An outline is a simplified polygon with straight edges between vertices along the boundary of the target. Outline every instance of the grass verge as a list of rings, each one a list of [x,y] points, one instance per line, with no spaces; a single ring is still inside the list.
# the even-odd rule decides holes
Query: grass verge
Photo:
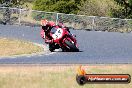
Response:
[[[39,46],[37,46],[32,43],[19,40],[12,39],[0,38],[0,57],[8,56],[17,55],[26,54],[30,54],[40,52],[44,51],[43,50],[43,48]]]
[[[77,65],[69,66],[60,66],[56,65],[52,66],[20,66],[17,65],[13,66],[0,66],[0,88],[130,88],[132,87],[132,83],[126,84],[87,84],[83,86],[79,86],[76,82],[76,81],[75,77],[77,72],[76,72],[78,67]],[[106,73],[111,74],[109,73],[116,74],[123,74],[121,73],[127,74],[125,73],[132,75],[131,65],[90,65],[88,66],[84,66],[85,70],[86,68],[87,73],[100,73],[104,74]]]

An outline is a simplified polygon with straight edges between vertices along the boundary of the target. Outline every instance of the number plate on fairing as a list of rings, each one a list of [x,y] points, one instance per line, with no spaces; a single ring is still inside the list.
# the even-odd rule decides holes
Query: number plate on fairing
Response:
[[[51,32],[53,35],[51,36],[55,39],[54,40],[58,39],[62,37],[62,34],[63,32],[61,28],[53,28],[52,27]]]

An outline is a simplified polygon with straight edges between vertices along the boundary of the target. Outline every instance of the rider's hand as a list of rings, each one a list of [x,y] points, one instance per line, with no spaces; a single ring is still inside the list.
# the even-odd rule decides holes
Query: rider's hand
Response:
[[[51,42],[52,43],[55,41],[52,39]]]
[[[45,43],[53,43],[54,42],[53,38],[52,40],[45,40]]]

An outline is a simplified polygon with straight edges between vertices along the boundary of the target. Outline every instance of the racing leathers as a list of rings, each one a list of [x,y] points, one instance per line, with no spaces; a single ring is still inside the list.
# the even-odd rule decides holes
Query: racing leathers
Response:
[[[42,26],[41,32],[41,36],[44,40],[45,38],[45,43],[48,44],[53,42],[53,40],[51,36],[50,35],[50,31],[52,27],[53,26],[46,25],[49,27]],[[45,28],[49,28],[49,30],[45,30]]]
[[[49,22],[44,26],[42,26],[41,32],[41,36],[44,40],[45,38],[45,43],[48,44],[49,44],[49,49],[52,53],[55,49],[59,48],[59,45],[56,45],[53,41],[52,37],[50,36],[50,32],[53,27],[55,27],[55,26],[54,22]]]
[[[49,49],[51,52],[58,48],[60,48],[58,44],[55,44],[51,36],[50,37],[50,32],[52,28],[57,26],[61,28],[64,28],[71,34],[68,28],[63,25],[64,24],[55,25],[55,23],[51,22],[47,22],[49,23],[44,26],[42,26],[41,32],[41,36],[44,40],[45,38],[45,43],[48,44],[49,44]]]

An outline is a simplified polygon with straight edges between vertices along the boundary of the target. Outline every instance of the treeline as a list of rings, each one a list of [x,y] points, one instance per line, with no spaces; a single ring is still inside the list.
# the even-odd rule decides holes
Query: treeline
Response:
[[[35,0],[34,3],[33,9],[38,10],[47,11],[51,11],[51,12],[55,11],[53,12],[67,13],[67,14],[72,13],[77,14],[79,10],[78,4],[79,5],[80,4],[82,0]]]
[[[132,0],[35,0],[33,4],[33,9],[38,10],[47,11],[56,12],[65,13],[69,14],[69,13],[85,15],[94,16],[92,15],[97,16],[107,16],[111,17],[126,18],[132,18]]]
[[[45,11],[56,12],[70,14],[89,15],[87,16],[106,16],[110,17],[125,18],[132,18],[132,0],[0,0],[0,3],[11,2],[10,5],[10,6],[14,7],[17,6],[21,6],[26,3],[28,2],[29,3],[33,3],[33,8],[31,9]]]
[[[0,0],[1,7],[2,6],[7,6],[14,7],[23,5],[26,1],[29,1],[27,0]]]

